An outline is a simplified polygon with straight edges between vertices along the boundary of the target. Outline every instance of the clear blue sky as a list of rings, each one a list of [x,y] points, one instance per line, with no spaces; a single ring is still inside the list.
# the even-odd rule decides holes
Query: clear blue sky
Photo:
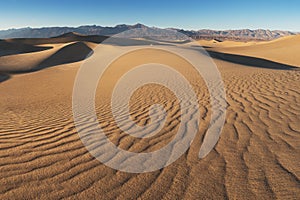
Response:
[[[238,29],[245,28],[256,29],[260,28],[273,30],[276,29],[296,31],[300,31],[300,0],[271,0],[267,1],[261,0],[253,0],[247,1],[239,0],[204,0],[159,0],[106,0],[102,1],[80,0],[81,1],[73,0],[68,1],[64,0],[2,0],[0,6],[0,29],[27,27],[64,26],[76,26],[90,24],[109,26],[125,23],[128,24],[142,23],[149,26],[166,27],[172,27],[188,29],[201,29],[205,28],[214,29]]]

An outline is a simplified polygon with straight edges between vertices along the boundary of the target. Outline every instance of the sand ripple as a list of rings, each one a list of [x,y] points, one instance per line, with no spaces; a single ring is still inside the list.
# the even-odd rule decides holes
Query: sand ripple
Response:
[[[185,199],[296,199],[300,193],[300,156],[300,128],[299,121],[300,111],[299,70],[282,70],[254,68],[219,60],[215,60],[221,71],[226,88],[228,106],[225,126],[221,137],[214,150],[202,160],[198,160],[198,154],[204,134],[210,120],[209,97],[204,82],[195,78],[192,72],[186,72],[199,95],[201,118],[200,130],[189,150],[175,162],[162,170],[143,174],[134,174],[119,172],[107,167],[92,157],[83,145],[74,127],[72,116],[71,101],[73,83],[79,64],[66,64],[59,67],[46,69],[32,74],[18,75],[0,84],[1,117],[0,140],[0,199],[79,199],[93,198],[102,199]],[[169,119],[165,127],[157,136],[143,141],[124,134],[112,123],[107,120],[111,116],[108,112],[109,105],[105,105],[106,100],[98,97],[96,108],[101,126],[106,130],[111,141],[123,148],[133,151],[152,151],[164,145],[173,138],[180,121],[179,104],[168,90],[153,85],[136,92],[132,98],[136,100],[131,109],[133,120],[141,124],[150,123],[147,112],[151,103],[159,102],[165,105]]]

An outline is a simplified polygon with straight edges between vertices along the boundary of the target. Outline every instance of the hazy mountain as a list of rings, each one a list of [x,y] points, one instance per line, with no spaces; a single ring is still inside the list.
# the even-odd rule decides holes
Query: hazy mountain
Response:
[[[218,39],[223,40],[221,39],[240,40],[270,40],[285,36],[293,35],[297,34],[289,31],[273,30],[274,31],[261,29],[253,30],[248,29],[234,30],[225,30],[221,31],[204,29],[201,30],[196,31],[192,31],[178,30],[181,32],[190,36],[195,39]]]
[[[191,30],[175,29],[172,28],[168,29],[164,29],[152,27],[148,27],[142,24],[138,24],[132,25],[121,24],[114,27],[106,27],[93,25],[89,25],[76,27],[54,27],[32,28],[28,27],[26,28],[3,30],[0,31],[0,39],[11,38],[46,38],[53,37],[64,34],[70,32],[75,32],[80,34],[89,35],[104,35],[108,36],[123,32],[123,31],[132,30],[136,28],[141,28],[145,35],[149,34],[149,32],[156,35],[165,34],[165,30],[174,30],[178,31],[195,39],[217,39],[221,40],[225,39],[236,40],[270,40],[278,38],[284,36],[293,35],[297,34],[289,31],[285,31],[275,30],[274,31],[261,29],[253,30],[248,29],[236,30],[225,30],[221,31],[215,30],[203,29],[196,31]],[[168,35],[173,32],[167,31]],[[172,38],[172,34],[168,37]]]

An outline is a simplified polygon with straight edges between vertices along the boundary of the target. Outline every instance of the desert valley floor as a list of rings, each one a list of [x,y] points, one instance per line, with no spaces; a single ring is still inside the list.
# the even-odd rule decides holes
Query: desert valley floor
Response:
[[[226,120],[220,139],[211,153],[203,159],[197,158],[201,142],[208,127],[210,113],[207,89],[203,82],[195,77],[194,73],[187,70],[186,74],[199,95],[201,118],[200,130],[188,151],[171,165],[158,171],[139,174],[120,172],[103,165],[90,154],[82,143],[73,123],[72,102],[73,86],[77,71],[87,55],[105,38],[72,34],[67,34],[60,37],[47,39],[9,39],[0,41],[0,154],[0,199],[43,199],[50,198],[59,199],[63,198],[70,199],[86,198],[107,199],[246,199],[299,199],[300,195],[300,67],[300,36],[291,36],[267,42],[198,41],[209,53],[218,67],[225,85],[227,102]],[[178,103],[168,91],[153,85],[138,91],[133,98],[132,114],[137,123],[147,123],[148,117],[147,108],[153,101],[163,103],[171,114],[161,134],[144,141],[123,134],[111,121],[108,110],[106,94],[96,96],[96,108],[100,123],[109,134],[110,140],[123,148],[138,152],[146,149],[148,151],[158,149],[172,139],[178,124]],[[141,96],[148,100],[139,103]],[[134,58],[127,58],[126,62],[130,63]],[[109,88],[110,81],[106,80]]]

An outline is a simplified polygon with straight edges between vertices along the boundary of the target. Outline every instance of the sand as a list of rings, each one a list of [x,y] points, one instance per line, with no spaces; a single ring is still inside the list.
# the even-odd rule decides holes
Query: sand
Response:
[[[228,105],[225,124],[220,139],[214,149],[203,159],[199,159],[198,155],[202,140],[208,127],[210,112],[208,91],[202,80],[191,71],[185,63],[178,64],[178,61],[169,59],[169,63],[175,65],[188,77],[198,94],[200,104],[201,118],[200,130],[188,151],[170,166],[154,172],[138,174],[121,172],[107,167],[94,158],[83,145],[74,126],[72,112],[72,91],[76,74],[85,57],[91,53],[96,44],[89,40],[83,41],[82,36],[76,36],[74,40],[55,38],[38,42],[19,39],[13,42],[26,46],[24,52],[15,51],[13,47],[8,54],[0,56],[0,113],[0,199],[85,199],[89,198],[104,199],[274,199],[297,199],[300,195],[300,136],[300,107],[300,84],[299,58],[294,57],[299,51],[299,45],[294,45],[299,40],[299,36],[290,37],[268,42],[247,44],[230,42],[217,45],[213,42],[206,42],[207,49],[213,57],[221,73],[225,85]],[[138,152],[156,150],[167,144],[172,138],[180,121],[179,106],[173,94],[161,86],[149,85],[136,92],[132,98],[132,115],[134,120],[141,125],[149,122],[147,110],[152,103],[163,103],[170,114],[163,131],[155,137],[148,139],[136,139],[121,132],[112,120],[109,111],[109,99],[110,89],[121,72],[117,69],[124,64],[115,62],[115,69],[107,72],[111,77],[107,76],[100,87],[96,97],[96,108],[99,122],[107,132],[111,141],[123,148]],[[139,62],[135,57],[127,57],[124,61],[129,67],[131,63]],[[146,54],[151,58],[151,51]]]
[[[202,46],[206,46],[211,47],[211,50],[215,50],[224,53],[243,55],[252,57],[265,59],[276,62],[289,65],[296,66],[300,67],[300,61],[299,57],[300,47],[299,45],[300,41],[300,35],[293,36],[288,36],[271,41],[267,42],[240,42],[226,41],[222,42],[210,41],[198,41]]]

